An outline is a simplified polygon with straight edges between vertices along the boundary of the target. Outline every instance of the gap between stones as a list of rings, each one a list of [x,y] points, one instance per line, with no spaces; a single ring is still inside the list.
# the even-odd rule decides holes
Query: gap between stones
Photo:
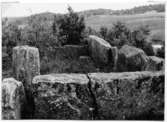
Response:
[[[88,87],[91,97],[93,101],[93,106],[92,104],[93,108],[93,112],[92,110],[93,113],[92,118],[93,120],[97,120],[98,118],[98,107],[96,98],[91,86],[91,80],[88,74],[85,74],[88,79]]]

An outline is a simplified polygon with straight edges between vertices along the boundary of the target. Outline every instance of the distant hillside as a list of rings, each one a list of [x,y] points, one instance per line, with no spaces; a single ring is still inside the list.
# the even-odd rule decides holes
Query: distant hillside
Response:
[[[108,9],[93,9],[91,10],[87,10],[79,12],[78,11],[79,14],[84,16],[87,17],[94,15],[110,15],[115,11]]]
[[[98,15],[117,15],[134,14],[140,14],[151,11],[160,12],[165,12],[165,4],[157,4],[155,5],[147,5],[143,6],[135,7],[131,9],[119,10],[103,9],[99,8],[101,9],[84,10],[86,11],[77,12],[80,14],[78,15],[84,15],[82,16],[88,17]],[[19,25],[20,24],[25,24],[29,17],[17,17],[15,18],[8,18],[8,21]],[[60,16],[60,14],[53,13],[47,12],[43,13],[32,15],[34,16],[38,16],[43,18],[47,18],[50,22],[54,17],[54,15],[56,15]]]
[[[157,4],[155,5],[147,5],[143,6],[135,7],[131,9],[116,10],[106,9],[100,9],[88,10],[79,12],[80,15],[85,15],[83,16],[88,17],[96,15],[127,15],[131,14],[129,15],[134,14],[142,14],[146,12],[152,11],[159,12],[165,12],[165,4]]]
[[[24,25],[28,23],[28,20],[32,17],[30,16],[26,17],[16,17],[8,18],[8,22],[11,23],[15,24],[16,25]],[[59,15],[61,14],[57,14],[49,12],[44,12],[46,13],[35,14],[31,16],[38,18],[45,19],[48,21],[53,21],[54,17],[54,15]],[[2,20],[4,19],[3,17]]]
[[[131,14],[141,14],[149,11],[164,12],[165,12],[165,4],[157,4],[155,5],[147,5],[143,6],[135,7],[131,9],[119,10],[113,12],[114,15],[118,15]]]
[[[113,24],[117,22],[117,21],[121,21],[125,23],[126,23],[129,28],[133,29],[139,26],[144,25],[149,25],[150,28],[152,33],[150,33],[154,36],[156,35],[157,38],[161,37],[163,41],[165,37],[165,5],[163,4],[159,4],[155,5],[152,5],[135,7],[131,9],[121,10],[100,9],[88,10],[79,12],[78,11],[79,15],[83,15],[85,18],[86,27],[87,26],[89,26],[98,31],[101,26],[105,26],[109,28],[111,28]],[[62,14],[57,14],[48,12],[44,12],[46,13],[42,13],[33,15],[31,15],[36,17],[34,18],[39,18],[36,20],[45,20],[51,25],[54,19],[55,14],[59,19],[59,16],[62,16]],[[30,20],[30,15],[29,17],[9,18],[8,17],[8,22],[19,26],[20,27],[24,27],[27,25],[29,18]]]

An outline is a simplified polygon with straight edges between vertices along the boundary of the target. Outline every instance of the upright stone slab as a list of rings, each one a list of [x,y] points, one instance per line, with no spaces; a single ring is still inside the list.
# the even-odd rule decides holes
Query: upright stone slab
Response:
[[[24,88],[21,82],[18,81],[13,78],[7,78],[2,81],[2,119],[21,119],[21,112],[23,108],[23,103],[24,105],[25,99]]]
[[[111,49],[111,45],[106,41],[103,39],[93,35],[91,35],[90,34],[88,43],[90,54],[91,52],[91,55],[95,62],[97,62],[107,64],[109,63],[109,54]]]
[[[83,74],[52,74],[48,75],[42,75],[36,76],[33,80],[33,93],[35,101],[35,113],[34,118],[37,119],[61,119],[65,120],[69,119],[76,120],[88,119],[92,119],[93,114],[92,112],[93,110],[92,105],[93,101],[91,96],[89,95],[91,94],[88,88],[88,78]]]
[[[23,82],[23,84],[26,89],[29,89],[30,88],[33,77],[40,74],[40,68],[39,53],[38,49],[34,47],[30,47],[26,45],[27,46],[18,46],[13,48],[13,72],[16,79],[22,82]]]
[[[22,117],[25,119],[31,119],[33,118],[34,110],[34,103],[31,87],[33,77],[40,74],[40,68],[39,53],[38,49],[34,47],[30,47],[26,45],[27,46],[18,46],[13,48],[13,70],[14,76],[15,78],[23,83],[25,90],[26,97],[27,101],[25,105],[24,110]]]
[[[107,120],[163,120],[164,118],[164,83],[165,81],[163,72],[150,72],[145,71],[141,72],[135,72],[113,73],[92,73],[88,74],[89,78],[91,82],[91,88],[95,97],[96,101],[96,107],[97,105],[96,111],[97,111],[95,120],[96,119]]]

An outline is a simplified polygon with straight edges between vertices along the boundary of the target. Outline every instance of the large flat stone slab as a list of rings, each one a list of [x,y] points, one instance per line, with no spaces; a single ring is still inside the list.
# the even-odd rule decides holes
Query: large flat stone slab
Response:
[[[95,119],[106,120],[159,120],[163,120],[164,114],[164,73],[162,72],[150,72],[144,71],[142,72],[135,72],[113,73],[91,73],[88,75],[90,79],[91,83],[91,88],[96,100],[97,107],[96,110],[97,110],[96,117]]]
[[[33,92],[35,103],[35,113],[34,118],[43,119],[71,119],[80,120],[84,119],[84,120],[88,119],[92,119],[92,98],[91,98],[88,84],[89,82],[87,76],[83,74],[50,74],[48,75],[42,75],[36,76],[33,80]]]

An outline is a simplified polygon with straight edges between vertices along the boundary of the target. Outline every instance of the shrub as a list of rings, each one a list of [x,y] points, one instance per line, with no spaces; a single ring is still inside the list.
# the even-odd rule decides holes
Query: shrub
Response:
[[[155,55],[154,50],[152,46],[152,43],[146,42],[145,42],[144,46],[142,48],[147,55],[150,56],[154,56]]]
[[[83,15],[82,17],[79,17],[79,15],[73,11],[71,7],[68,7],[68,11],[69,13],[64,15],[64,16],[59,19],[58,21],[60,32],[59,31],[60,36],[64,38],[65,42],[64,40],[65,43],[63,44],[79,44],[82,38],[83,38],[83,34],[85,27],[84,19]]]
[[[132,41],[133,45],[137,47],[142,49],[142,46],[143,48],[146,42],[146,40],[149,34],[150,34],[150,30],[148,26],[141,26],[139,27],[132,32]]]
[[[18,27],[18,26],[12,24],[8,24],[7,19],[6,22],[3,22],[2,27],[2,46],[6,47],[7,51],[6,49],[6,53],[10,56],[8,57],[12,58],[12,53],[13,47],[20,43],[21,37],[21,31]]]
[[[109,30],[105,27],[101,27],[99,33],[101,36],[103,38],[111,44],[111,45],[119,47],[119,48],[126,44],[129,44],[130,42],[131,32],[129,28],[127,28],[127,26],[123,23],[118,21],[118,22],[113,25],[112,29],[109,29]]]
[[[141,26],[136,29],[132,32],[132,45],[136,47],[144,50],[147,55],[151,56],[155,55],[154,52],[152,45],[152,43],[147,40],[148,36],[149,36],[150,32],[149,26],[145,25],[147,26]]]

